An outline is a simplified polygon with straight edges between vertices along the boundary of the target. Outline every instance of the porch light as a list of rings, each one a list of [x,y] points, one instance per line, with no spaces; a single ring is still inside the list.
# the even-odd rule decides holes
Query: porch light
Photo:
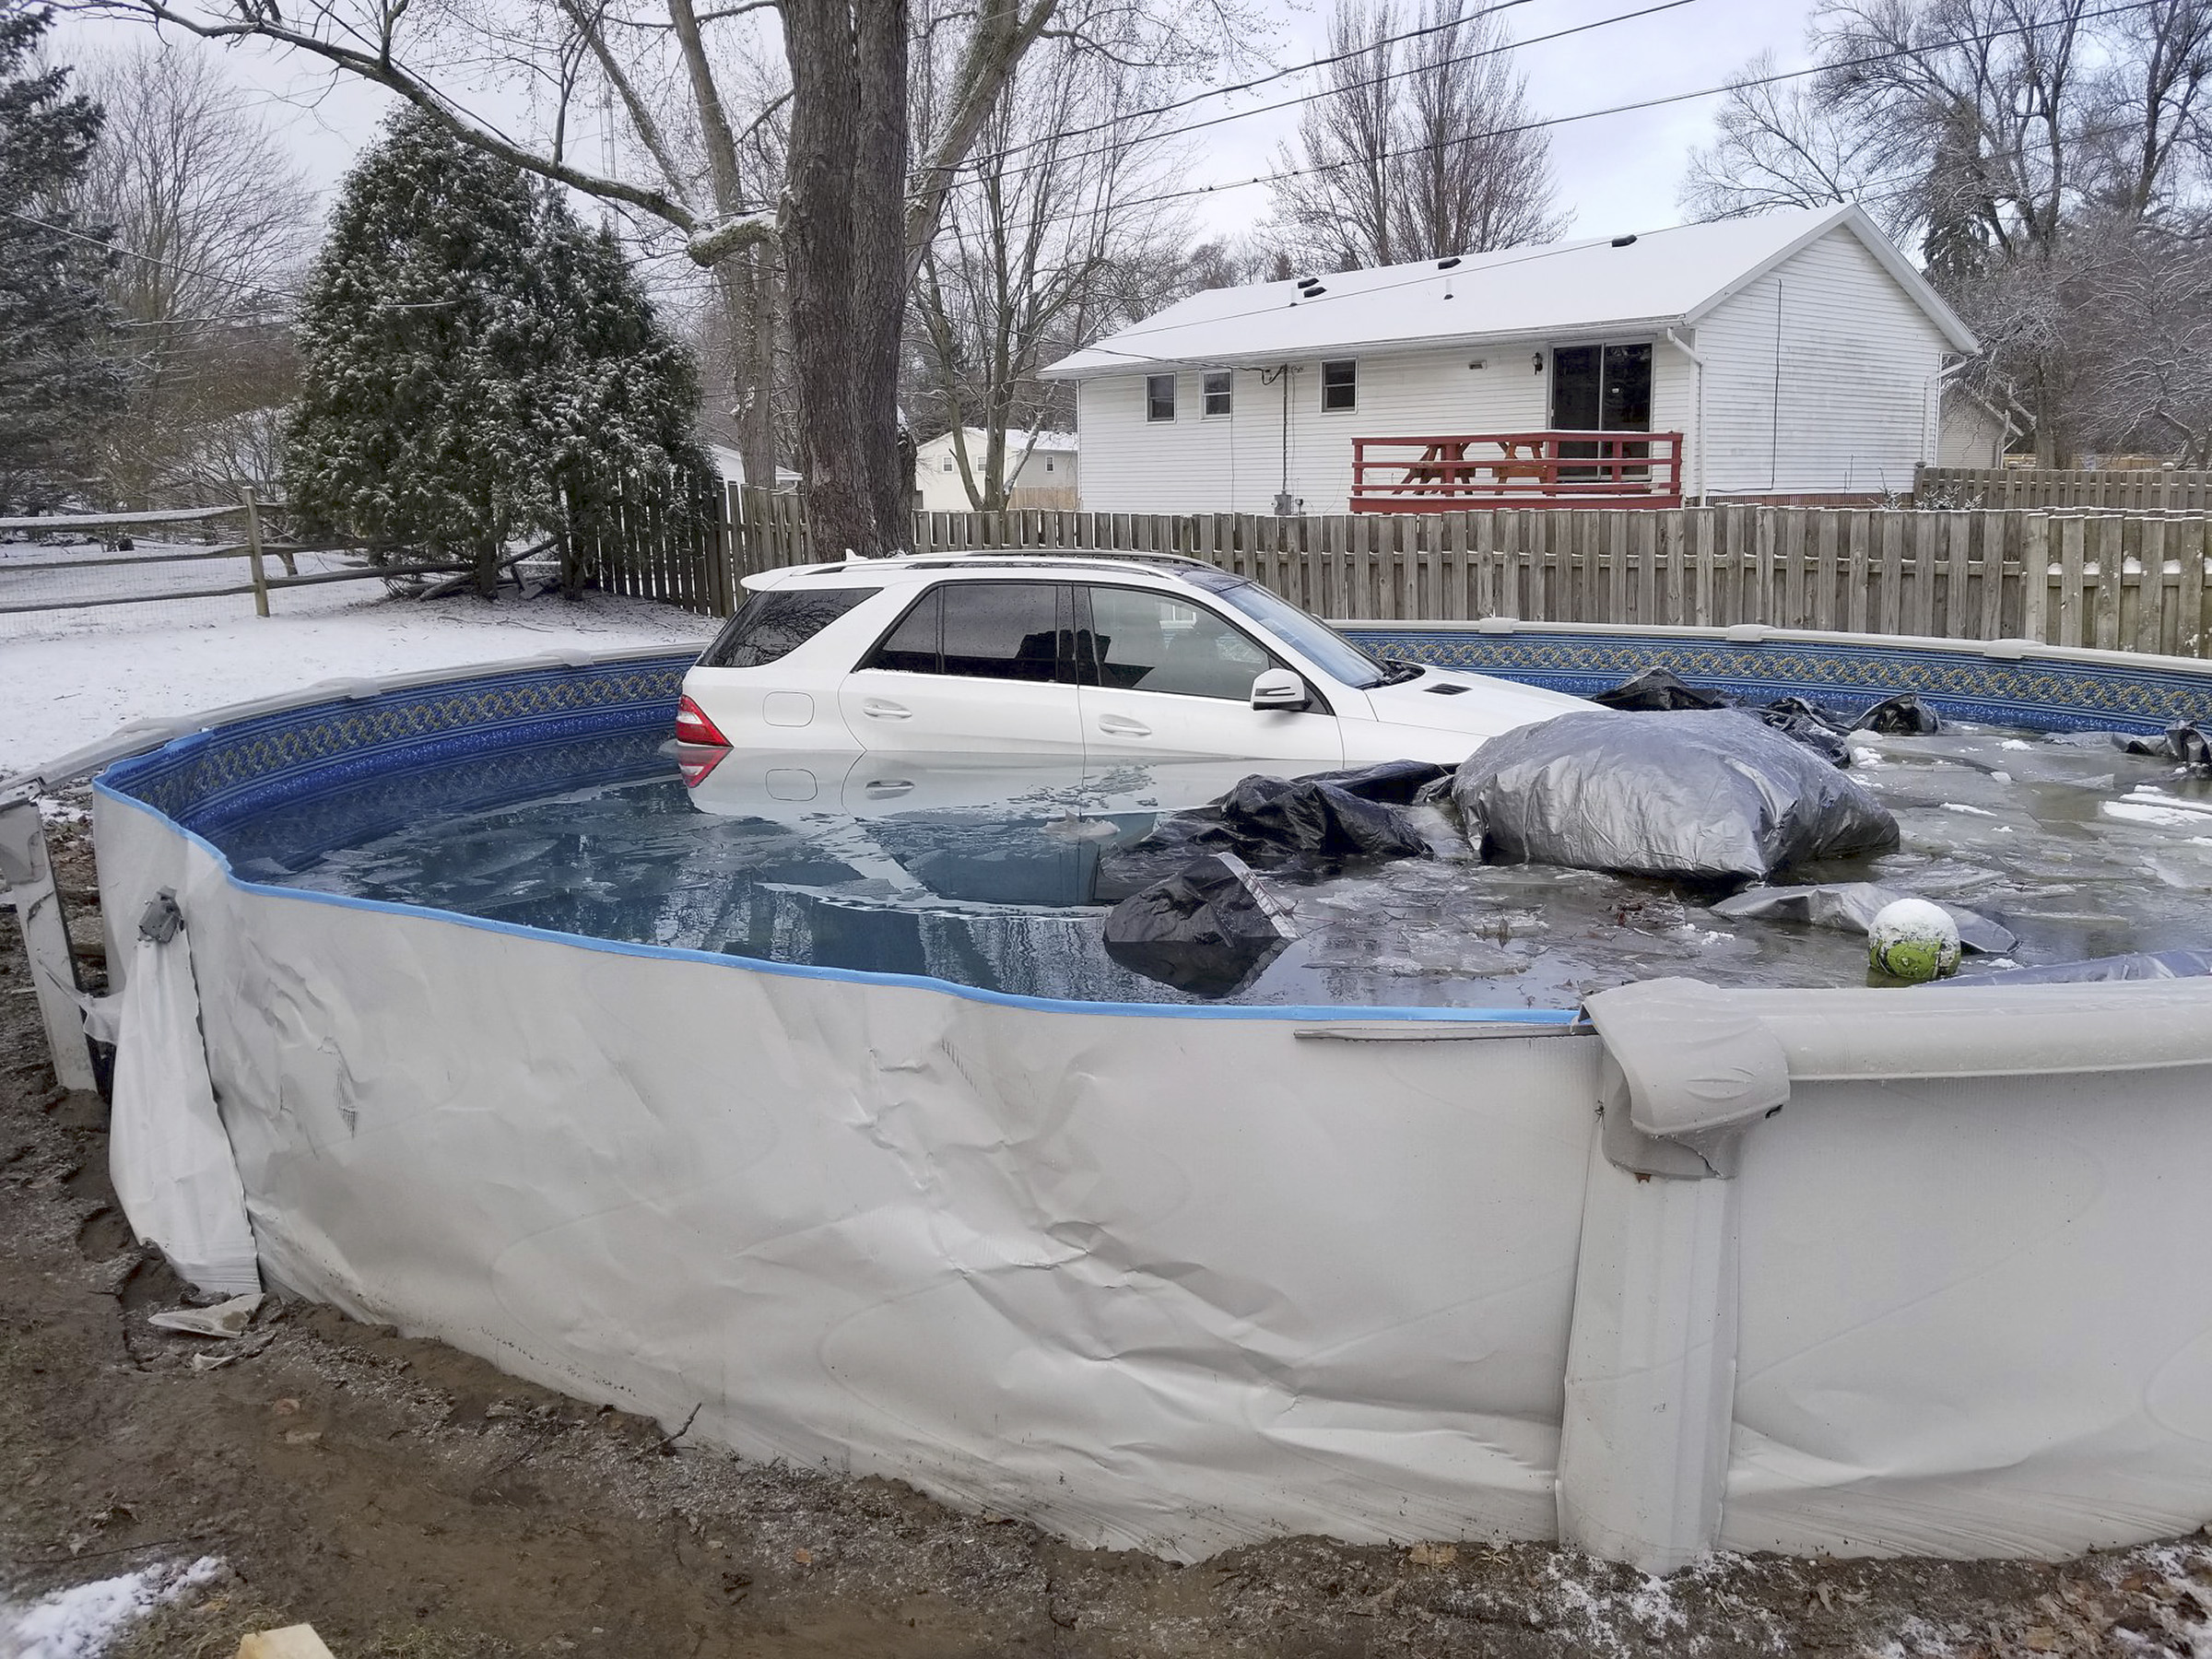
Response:
[[[1533,372],[1539,375],[1544,372],[1545,361],[1543,354],[1539,351],[1533,356]]]

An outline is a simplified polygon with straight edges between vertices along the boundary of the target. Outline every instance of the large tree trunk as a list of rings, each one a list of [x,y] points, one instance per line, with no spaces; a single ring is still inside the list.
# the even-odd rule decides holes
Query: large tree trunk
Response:
[[[784,35],[794,89],[785,227],[799,421],[800,463],[807,482],[809,517],[818,552],[833,559],[847,550],[873,557],[903,550],[908,541],[907,504],[901,488],[896,391],[905,282],[904,194],[907,159],[907,9],[903,0],[790,0],[784,8]]]

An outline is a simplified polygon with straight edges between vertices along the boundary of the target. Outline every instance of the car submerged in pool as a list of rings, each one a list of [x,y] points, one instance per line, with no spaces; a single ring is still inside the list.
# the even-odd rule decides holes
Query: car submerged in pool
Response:
[[[936,554],[792,568],[747,578],[747,598],[685,677],[676,732],[680,743],[741,749],[1171,759],[1230,758],[1312,771],[1409,758],[1455,765],[1489,736],[1587,705],[1578,699],[1476,674],[1376,659],[1260,583],[1195,561],[1165,557]]]

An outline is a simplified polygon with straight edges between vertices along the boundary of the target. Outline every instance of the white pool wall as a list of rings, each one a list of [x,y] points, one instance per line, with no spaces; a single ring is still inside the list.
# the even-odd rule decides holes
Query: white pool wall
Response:
[[[1601,1041],[1324,1012],[1100,1010],[601,942],[241,882],[208,844],[140,803],[103,790],[94,815],[106,913],[129,918],[162,886],[177,888],[200,986],[207,1054],[268,1277],[284,1288],[454,1343],[523,1376],[677,1424],[747,1455],[903,1478],[947,1500],[1029,1516],[1071,1539],[1190,1558],[1287,1531],[1371,1541],[1569,1535],[1660,1568],[1702,1547],[2045,1558],[2190,1530],[2212,1505],[2212,982],[2011,989],[2003,1012],[2024,1034],[2086,994],[2206,1035],[2136,1069],[2123,1045],[2083,1042],[2084,1071],[2013,1076],[1982,1007],[1916,1027],[1912,1060],[1933,1077],[1796,1077],[1786,1110],[1747,1129],[1733,1179],[1638,1179],[1598,1146]],[[1789,1006],[1840,1053],[1880,1056],[1909,998],[1991,993],[1790,993]],[[1709,1446],[1657,1409],[1700,1388],[1717,1413]],[[1575,1433],[1620,1453],[1560,1463],[1573,1356]],[[1780,993],[1720,995],[1754,1014]]]

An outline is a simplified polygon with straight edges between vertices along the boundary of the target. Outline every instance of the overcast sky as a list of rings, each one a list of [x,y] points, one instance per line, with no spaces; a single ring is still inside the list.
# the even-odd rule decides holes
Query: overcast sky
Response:
[[[1689,0],[1673,9],[1548,41],[1536,38],[1648,7],[1658,0],[1525,0],[1506,12],[1530,86],[1531,103],[1539,114],[1554,118],[1714,86],[1759,51],[1771,49],[1783,68],[1805,63],[1804,29],[1813,0]],[[1583,236],[1654,229],[1677,221],[1676,196],[1688,150],[1706,137],[1715,100],[1702,99],[1659,109],[1571,123],[1551,129],[1560,205],[1572,218],[1572,230]],[[328,191],[373,129],[386,104],[382,93],[358,83],[336,83],[281,59],[238,49],[226,54],[244,96],[259,103],[284,133],[317,188]],[[1228,183],[1265,171],[1296,119],[1295,111],[1279,111],[1211,128],[1195,147],[1183,174],[1190,182]],[[1331,0],[1271,0],[1280,29],[1274,55],[1278,64],[1303,62],[1324,52]],[[1204,229],[1239,230],[1265,214],[1268,192],[1253,186],[1201,199],[1195,215]],[[65,18],[62,48],[137,37],[145,26]],[[1311,76],[1292,78],[1235,101],[1208,102],[1191,111],[1192,118],[1295,97],[1316,84]]]

